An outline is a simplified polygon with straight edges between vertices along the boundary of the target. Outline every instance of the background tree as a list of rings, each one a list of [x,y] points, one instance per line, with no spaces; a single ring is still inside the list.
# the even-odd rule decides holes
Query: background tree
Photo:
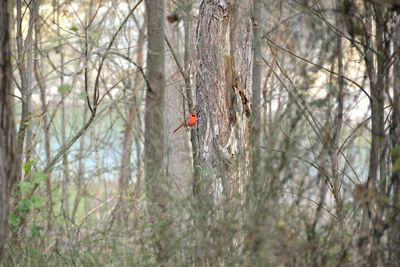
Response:
[[[393,64],[393,93],[392,106],[393,108],[390,126],[391,145],[392,149],[391,152],[392,170],[389,189],[393,190],[393,200],[392,204],[394,208],[391,212],[392,226],[389,234],[390,242],[390,253],[397,263],[400,261],[400,251],[399,253],[400,245],[399,241],[400,239],[400,194],[400,156],[399,152],[400,146],[400,77],[400,60],[397,52],[396,58]],[[394,30],[393,43],[393,47],[398,49],[400,46],[400,28],[396,27]]]
[[[0,5],[0,19],[1,23],[0,28],[0,84],[0,135],[0,198],[1,202],[0,207],[0,257],[3,253],[3,248],[8,236],[8,220],[10,199],[13,186],[17,180],[18,174],[18,158],[14,117],[13,103],[10,95],[12,91],[11,60],[11,45],[10,25],[11,18],[10,11],[13,7],[9,1],[2,1]]]
[[[164,179],[165,175],[165,156],[164,133],[164,118],[165,62],[164,39],[164,13],[165,6],[164,1],[145,1],[146,5],[146,16],[148,37],[147,56],[147,63],[149,82],[146,89],[145,131],[145,152],[144,156],[145,172],[147,192],[150,201],[149,212],[152,216],[151,220],[153,233],[151,237],[156,254],[156,262],[160,264],[166,264],[169,262],[171,253],[168,241],[173,234],[171,227],[170,229],[171,220],[168,209],[169,203],[169,182]]]

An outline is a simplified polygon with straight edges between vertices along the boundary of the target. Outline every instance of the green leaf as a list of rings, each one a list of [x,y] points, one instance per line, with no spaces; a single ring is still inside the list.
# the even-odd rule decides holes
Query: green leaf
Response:
[[[32,161],[29,161],[25,163],[24,168],[25,175],[28,175],[30,173],[32,166]]]
[[[28,161],[27,161],[24,166],[25,168],[25,166],[29,166],[30,169],[29,170],[34,166],[36,166],[37,162],[38,163],[37,159],[32,159]]]
[[[33,208],[38,209],[43,207],[44,205],[43,197],[42,199],[40,196],[35,195],[31,197],[31,204]]]
[[[75,25],[71,25],[71,28],[70,26],[69,30],[74,32],[77,33],[78,31],[78,27]]]
[[[45,183],[47,179],[47,174],[42,172],[33,172],[32,175],[33,178],[36,183],[41,184]]]
[[[64,96],[70,92],[72,88],[71,85],[67,84],[63,84],[59,86],[58,91],[62,96]]]
[[[34,183],[30,181],[21,181],[19,184],[20,189],[22,193],[31,193],[34,187]]]
[[[27,199],[25,199],[21,200],[18,204],[18,210],[22,212],[26,212],[29,211],[29,210],[31,206],[31,201]]]
[[[16,226],[20,225],[21,221],[20,217],[18,216],[14,213],[10,213],[8,221],[10,225],[15,226]]]
[[[32,226],[31,231],[33,237],[40,237],[40,235],[41,227],[35,224],[35,225]]]

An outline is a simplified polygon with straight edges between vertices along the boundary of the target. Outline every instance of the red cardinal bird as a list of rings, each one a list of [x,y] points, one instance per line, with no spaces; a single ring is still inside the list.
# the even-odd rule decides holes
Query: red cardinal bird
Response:
[[[197,122],[197,117],[196,113],[192,112],[191,112],[189,117],[187,118],[185,122],[184,122],[176,128],[173,132],[174,133],[178,131],[178,130],[184,126],[188,126],[190,127],[194,126]]]

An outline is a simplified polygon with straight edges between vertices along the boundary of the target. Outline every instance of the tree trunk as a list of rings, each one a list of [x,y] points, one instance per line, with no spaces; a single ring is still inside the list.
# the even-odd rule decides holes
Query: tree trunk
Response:
[[[16,148],[16,132],[14,118],[13,104],[10,97],[11,89],[11,68],[10,29],[10,16],[11,6],[10,1],[0,1],[0,88],[0,172],[0,258],[3,252],[3,248],[7,238],[9,205],[10,195],[12,188],[18,177],[18,156]]]
[[[21,156],[19,165],[22,166],[24,143],[25,141],[25,158],[28,162],[31,154],[32,133],[29,126],[32,109],[32,85],[33,63],[33,44],[32,39],[39,8],[39,2],[36,0],[31,1],[29,5],[29,18],[28,27],[25,40],[23,40],[23,30],[22,25],[24,20],[21,0],[17,0],[17,18],[16,16],[17,24],[17,35],[16,39],[18,58],[18,65],[21,82],[20,86],[22,110],[20,124],[18,131],[18,140],[17,151]]]
[[[165,5],[164,1],[159,1],[145,0],[146,8],[148,40],[147,56],[148,82],[146,96],[145,123],[145,153],[144,158],[146,186],[150,202],[149,207],[153,228],[151,237],[156,256],[157,265],[168,265],[170,257],[169,240],[169,235],[174,234],[169,230],[170,220],[168,217],[168,187],[169,181],[165,179],[164,148],[164,103],[165,75],[164,27],[164,11]]]
[[[392,150],[391,156],[392,164],[392,171],[391,182],[393,190],[393,200],[392,203],[393,207],[392,219],[393,217],[392,228],[389,235],[390,245],[391,259],[394,259],[394,262],[400,262],[400,59],[398,56],[394,62],[393,73],[394,80],[393,83],[393,95],[391,128]],[[394,51],[397,51],[400,47],[400,28],[396,27],[393,38],[393,43]]]
[[[190,217],[193,202],[191,200],[192,194],[196,186],[196,179],[193,177],[198,177],[198,151],[196,126],[192,127],[184,127],[176,132],[172,131],[189,116],[189,112],[197,112],[194,102],[192,88],[191,69],[194,34],[190,30],[192,26],[192,0],[181,0],[167,8],[167,14],[168,23],[166,27],[166,43],[168,47],[167,62],[172,62],[166,65],[168,85],[165,93],[166,107],[166,134],[167,178],[173,184],[170,191],[173,198],[170,213],[174,218],[174,228],[175,234],[174,239],[170,241],[174,244],[175,254],[176,260],[182,264],[187,265],[191,263],[195,252],[195,231],[190,230],[192,229]],[[183,33],[181,27],[176,27],[181,18],[183,21]],[[189,142],[188,131],[190,135],[191,147]],[[180,39],[184,39],[183,45],[181,45]],[[182,8],[175,8],[178,6]]]
[[[370,248],[367,262],[373,266],[377,265],[381,251],[380,240],[385,231],[380,227],[385,213],[385,206],[379,200],[386,192],[385,149],[385,141],[386,137],[384,124],[385,122],[384,114],[385,116],[384,103],[385,97],[384,92],[386,91],[385,84],[387,58],[385,52],[384,42],[385,26],[386,22],[384,17],[382,8],[378,6],[369,6],[373,4],[367,4],[367,10],[371,17],[375,19],[375,25],[371,22],[366,22],[367,32],[365,35],[365,41],[364,48],[366,55],[364,58],[365,62],[371,90],[370,96],[371,116],[371,146],[367,185],[368,191],[378,193],[379,197],[369,199],[369,208],[364,210],[364,214],[368,213],[372,223],[368,236],[370,244]],[[375,44],[378,55],[368,51],[369,47]],[[367,224],[364,220],[361,230],[364,234],[367,230]],[[360,251],[367,252],[366,244],[361,243]],[[374,25],[376,34],[372,34]],[[372,208],[375,208],[373,213],[371,213]]]
[[[240,230],[235,228],[226,235],[219,234],[219,228],[223,224],[239,225],[235,218],[240,217],[240,211],[238,197],[243,191],[243,186],[249,174],[247,163],[249,159],[248,121],[250,114],[250,98],[252,85],[251,54],[251,0],[234,1],[231,5],[227,5],[225,1],[201,1],[199,13],[199,22],[197,30],[197,59],[198,63],[197,76],[197,109],[200,119],[198,126],[200,174],[199,182],[194,192],[198,218],[195,226],[199,232],[197,238],[197,250],[196,260],[200,266],[207,262],[220,260],[230,264],[238,250],[235,240]]]

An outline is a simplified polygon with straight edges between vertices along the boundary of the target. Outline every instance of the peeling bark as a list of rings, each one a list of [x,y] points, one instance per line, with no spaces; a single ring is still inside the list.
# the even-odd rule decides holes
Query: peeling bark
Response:
[[[232,1],[228,4],[224,1],[202,1],[199,10],[199,18],[197,30],[197,55],[196,96],[200,120],[198,126],[200,178],[194,193],[198,216],[196,229],[198,228],[196,261],[201,265],[208,261],[212,255],[224,255],[226,263],[230,263],[234,255],[238,250],[234,241],[239,230],[235,229],[227,236],[217,235],[220,221],[234,221],[238,216],[239,209],[232,210],[228,207],[240,205],[237,196],[243,193],[243,188],[249,174],[248,164],[249,160],[249,134],[248,125],[249,121],[252,81],[252,56],[251,45],[252,39],[251,0]],[[209,251],[211,242],[217,250],[213,252]]]

